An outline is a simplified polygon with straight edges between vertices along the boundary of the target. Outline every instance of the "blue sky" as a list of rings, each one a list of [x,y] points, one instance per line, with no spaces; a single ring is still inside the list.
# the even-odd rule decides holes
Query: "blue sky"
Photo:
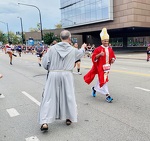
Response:
[[[19,18],[16,17],[20,17],[22,18],[23,28],[24,31],[29,31],[29,28],[36,28],[38,23],[40,22],[39,13],[37,9],[35,8],[30,6],[18,5],[18,3],[21,3],[33,5],[37,6],[40,10],[41,11],[42,25],[44,30],[44,28],[49,29],[54,29],[56,24],[60,23],[61,19],[60,9],[60,0],[0,0],[0,21],[7,23],[8,23],[9,31],[15,32],[20,31],[21,31],[21,23]],[[0,24],[0,30],[5,33],[7,32],[7,27],[5,24],[1,23]]]

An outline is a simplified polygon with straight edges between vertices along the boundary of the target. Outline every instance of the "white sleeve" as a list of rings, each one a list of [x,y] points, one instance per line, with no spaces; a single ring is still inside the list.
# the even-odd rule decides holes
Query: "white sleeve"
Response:
[[[85,52],[85,49],[84,48],[76,49],[75,47],[75,61],[76,61],[80,59],[84,56]]]

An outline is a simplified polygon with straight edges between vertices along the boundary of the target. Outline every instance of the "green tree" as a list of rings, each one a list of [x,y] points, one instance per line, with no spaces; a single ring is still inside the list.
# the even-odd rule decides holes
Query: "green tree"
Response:
[[[62,24],[58,23],[60,24],[57,24],[55,25],[56,29],[61,29],[62,28]]]
[[[22,40],[21,36],[19,36],[13,33],[14,32],[9,32],[9,36],[10,40],[13,44],[18,44],[22,42]]]
[[[4,34],[1,30],[0,33],[0,42],[5,43],[3,44],[7,43],[7,38],[6,34]]]
[[[31,32],[37,32],[40,31],[36,28],[32,28],[32,27],[28,30]]]
[[[45,33],[43,37],[44,41],[44,43],[49,45],[55,40],[59,42],[60,40],[60,38],[56,36],[55,36],[53,32],[48,32],[50,33]]]
[[[41,27],[40,23],[37,23],[37,26],[34,28],[30,27],[32,28],[29,28],[29,31],[32,32],[39,32],[41,28]]]

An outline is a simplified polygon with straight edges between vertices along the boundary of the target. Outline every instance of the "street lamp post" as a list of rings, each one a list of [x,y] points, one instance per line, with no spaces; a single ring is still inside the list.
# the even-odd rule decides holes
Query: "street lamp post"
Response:
[[[23,29],[22,18],[20,17],[18,17],[16,18],[20,18],[21,25],[22,37],[22,44],[24,44],[24,40]]]
[[[8,43],[10,41],[9,34],[9,32],[8,23],[6,23],[2,21],[0,21],[2,23],[6,25],[7,27],[8,39]]]
[[[41,37],[41,40],[43,40],[42,25],[41,14],[40,10],[37,6],[33,5],[26,4],[20,3],[17,4],[22,5],[34,7],[37,9],[38,9],[39,12],[40,24]]]

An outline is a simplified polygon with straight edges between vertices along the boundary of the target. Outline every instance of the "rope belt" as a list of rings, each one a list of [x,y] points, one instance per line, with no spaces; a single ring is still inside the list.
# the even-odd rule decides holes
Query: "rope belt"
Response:
[[[49,70],[49,72],[72,72],[72,70]]]

